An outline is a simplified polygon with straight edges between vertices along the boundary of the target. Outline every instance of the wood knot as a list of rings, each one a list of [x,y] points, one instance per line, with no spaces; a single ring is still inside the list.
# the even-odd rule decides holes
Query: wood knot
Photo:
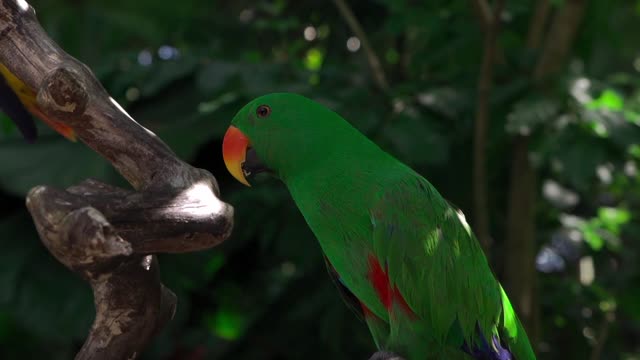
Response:
[[[15,24],[11,23],[6,20],[5,20],[3,16],[0,16],[0,40],[2,40],[6,37],[7,37],[10,32],[15,29]]]
[[[59,67],[47,75],[43,82],[44,86],[38,92],[38,103],[44,108],[55,112],[59,114],[76,117],[83,114],[86,108],[88,100],[88,93],[83,83],[79,80],[80,76],[74,71],[63,67]]]

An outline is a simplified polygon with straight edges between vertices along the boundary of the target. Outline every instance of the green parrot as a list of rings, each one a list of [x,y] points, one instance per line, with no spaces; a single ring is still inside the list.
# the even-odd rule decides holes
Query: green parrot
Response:
[[[246,105],[236,114],[223,140],[223,157],[228,170],[237,180],[249,186],[248,177],[267,171],[283,181],[321,246],[331,275],[335,280],[344,298],[354,306],[365,320],[379,350],[371,359],[391,359],[398,355],[410,360],[441,359],[532,360],[535,356],[524,329],[517,317],[507,296],[492,272],[477,240],[461,212],[448,203],[426,179],[381,149],[337,114],[318,103],[296,94],[276,93],[257,98]]]

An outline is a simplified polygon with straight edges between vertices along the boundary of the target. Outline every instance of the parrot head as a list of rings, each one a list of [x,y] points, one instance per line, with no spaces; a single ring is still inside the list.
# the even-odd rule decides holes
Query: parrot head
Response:
[[[223,139],[223,156],[227,169],[241,183],[250,186],[248,179],[261,172],[268,172],[283,180],[289,175],[300,172],[333,155],[327,152],[341,148],[337,144],[342,143],[339,138],[351,128],[342,118],[322,105],[299,95],[288,93],[274,93],[257,98],[246,105],[234,117]]]

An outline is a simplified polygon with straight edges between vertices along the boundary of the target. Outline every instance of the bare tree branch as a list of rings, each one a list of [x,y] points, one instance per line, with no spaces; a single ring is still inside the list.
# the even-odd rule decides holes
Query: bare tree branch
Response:
[[[586,0],[566,0],[564,5],[558,12],[555,17],[548,34],[544,49],[540,58],[534,71],[534,78],[536,82],[540,82],[547,76],[551,75],[559,70],[565,64],[575,37],[581,23],[586,6]]]
[[[82,183],[64,190],[43,186],[34,188],[28,196],[30,210],[45,214],[55,211],[70,213],[80,208],[91,207],[98,211],[107,219],[114,230],[128,245],[132,254],[165,253],[179,253],[203,250],[218,245],[231,230],[231,223],[227,218],[230,214],[231,208],[212,195],[209,184],[198,182],[186,190],[133,192],[110,186],[94,180],[87,180]]]
[[[597,360],[601,359],[605,344],[609,336],[611,325],[615,320],[616,315],[615,311],[608,311],[604,313],[604,317],[600,326],[598,333],[598,337],[589,358],[591,360]]]
[[[496,32],[495,29],[501,27],[501,17],[504,6],[504,1],[495,1],[493,9],[488,0],[470,0],[473,7],[485,40],[486,40],[490,32]],[[494,47],[493,63],[500,65],[505,63],[505,56],[502,48],[499,43],[496,43]]]
[[[135,359],[152,337],[173,315],[176,305],[176,296],[160,282],[157,258],[151,254],[162,252],[175,253],[202,250],[218,245],[229,236],[233,223],[233,207],[219,200],[219,190],[216,180],[210,173],[190,166],[182,161],[155,135],[134,121],[109,95],[87,67],[66,53],[46,35],[36,19],[34,9],[22,0],[0,0],[0,62],[36,93],[38,110],[49,119],[70,126],[84,143],[110,161],[136,191],[125,190],[90,180],[64,190],[43,186],[32,189],[27,197],[27,205],[43,243],[58,260],[89,283],[93,288],[96,316],[88,337],[76,359]]]
[[[537,196],[537,174],[529,158],[529,136],[517,136],[513,141],[509,196],[507,214],[508,213],[505,250],[506,255],[504,284],[527,330],[533,344],[537,338],[538,327],[537,284],[535,273],[535,208]],[[544,46],[537,41],[545,27],[549,10],[545,0],[539,0],[537,8],[534,12],[529,31],[529,46],[536,51],[540,45],[545,47],[533,72],[533,79],[537,86],[543,86],[543,80],[557,72],[565,63],[586,7],[586,0],[568,0],[555,16],[549,32],[546,36]]]
[[[386,93],[389,88],[385,73],[380,60],[378,56],[371,46],[367,35],[345,0],[333,0],[343,18],[351,30],[360,41],[364,50],[373,75],[374,80],[379,89]]]
[[[488,33],[495,22],[500,17],[496,17],[488,1],[486,0],[471,0],[472,4],[480,23],[481,28],[485,34]]]
[[[131,244],[120,237],[117,231],[102,213],[92,207],[80,195],[73,198],[63,195],[69,193],[52,191],[44,187],[36,187],[28,195],[27,204],[43,242],[54,256],[63,264],[89,282],[93,290],[96,314],[89,336],[75,359],[125,359],[136,358],[152,337],[173,315],[176,305],[176,296],[160,283],[158,264],[155,256],[136,253]]]
[[[550,5],[549,0],[538,0],[532,17],[530,22],[527,40],[527,44],[530,49],[535,50],[540,48],[549,14],[551,9]]]
[[[52,119],[68,125],[73,128],[83,142],[110,161],[123,176],[137,189],[169,186],[177,188],[184,187],[192,183],[194,178],[199,176],[199,172],[184,163],[159,139],[152,133],[137,123],[113,100],[86,66],[67,54],[47,36],[36,19],[33,7],[22,10],[17,0],[2,0],[0,14],[0,61],[31,89],[37,92],[37,102],[42,112]]]
[[[500,15],[503,10],[505,2],[504,0],[498,0],[490,14],[484,17],[489,20],[485,24],[483,56],[477,90],[476,115],[474,138],[473,162],[474,172],[473,184],[474,202],[474,218],[476,234],[488,257],[491,244],[488,196],[488,182],[486,172],[487,161],[486,159],[487,131],[490,119],[490,95],[493,85],[494,66],[496,62],[497,40],[500,30]],[[489,5],[483,0],[477,0],[473,2],[479,9]]]

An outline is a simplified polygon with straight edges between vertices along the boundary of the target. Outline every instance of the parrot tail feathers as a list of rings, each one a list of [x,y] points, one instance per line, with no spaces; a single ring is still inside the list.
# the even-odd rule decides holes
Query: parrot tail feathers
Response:
[[[373,313],[363,302],[360,303],[364,319],[368,326],[371,334],[378,349],[382,350],[387,348],[389,346],[388,342],[389,342],[390,331],[389,324]]]
[[[502,286],[500,286],[503,315],[502,322],[502,328],[499,330],[501,338],[507,343],[509,348],[513,353],[516,360],[535,360],[536,357],[528,338],[525,330],[522,324],[519,320]]]
[[[477,341],[471,346],[465,341],[462,346],[461,349],[468,354],[474,359],[479,360],[514,360],[514,359],[510,351],[503,347],[497,335],[491,335],[491,344],[482,331],[479,325],[476,326],[477,337]]]

